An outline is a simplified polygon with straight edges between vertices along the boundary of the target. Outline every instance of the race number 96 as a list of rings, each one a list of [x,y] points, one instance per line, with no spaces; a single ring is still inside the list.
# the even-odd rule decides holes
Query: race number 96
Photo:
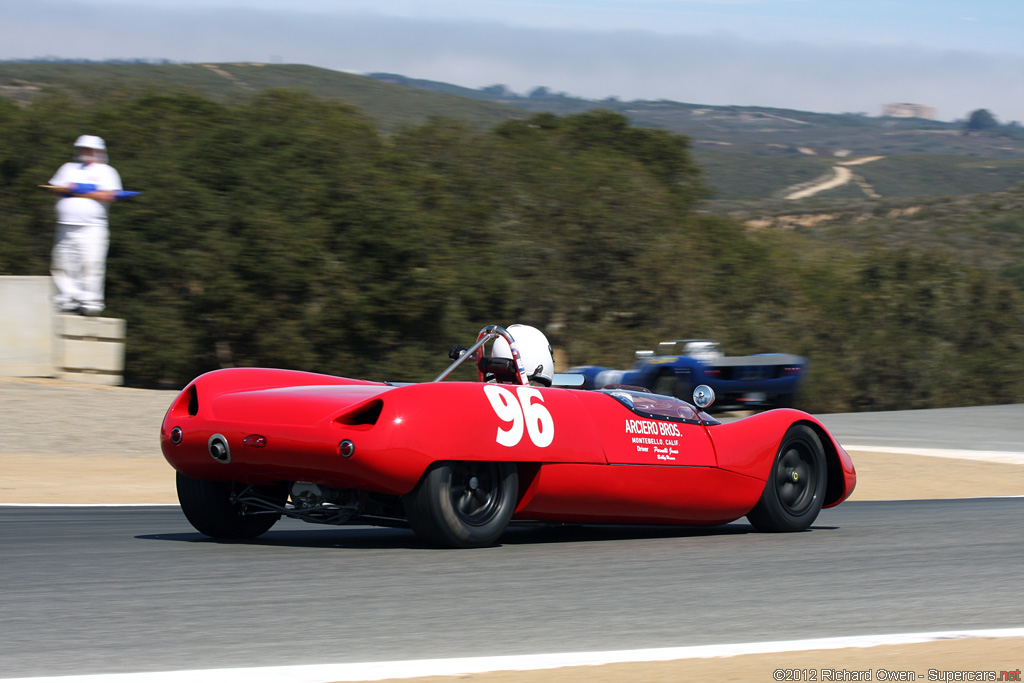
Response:
[[[484,391],[497,416],[502,422],[507,423],[507,427],[499,427],[496,434],[496,440],[498,444],[508,447],[514,446],[520,442],[525,432],[535,446],[543,448],[551,444],[554,437],[554,424],[551,414],[543,404],[543,397],[537,389],[526,386],[517,386],[514,393],[501,385],[485,385]]]

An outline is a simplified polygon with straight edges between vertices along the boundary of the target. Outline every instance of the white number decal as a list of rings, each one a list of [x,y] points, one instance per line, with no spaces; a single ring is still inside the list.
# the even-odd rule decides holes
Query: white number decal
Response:
[[[525,386],[516,388],[522,406],[522,410],[526,421],[526,428],[530,438],[537,447],[546,447],[551,444],[554,436],[554,425],[550,412],[543,406],[543,397],[537,389]]]
[[[508,447],[516,446],[523,437],[524,427],[534,445],[542,448],[550,445],[554,437],[554,423],[550,413],[543,404],[543,397],[537,389],[524,386],[516,388],[517,396],[503,386],[495,385],[484,385],[484,391],[498,418],[504,422],[512,424],[506,429],[498,428],[496,438],[498,444]]]
[[[523,413],[514,395],[505,388],[495,385],[486,385],[484,390],[498,418],[504,422],[510,422],[511,426],[506,430],[499,427],[496,438],[498,444],[509,447],[516,445],[521,440],[524,429],[524,418]]]

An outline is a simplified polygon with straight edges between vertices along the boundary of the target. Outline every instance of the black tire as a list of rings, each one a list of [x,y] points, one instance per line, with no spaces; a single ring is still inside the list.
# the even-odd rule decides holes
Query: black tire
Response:
[[[439,462],[430,466],[414,491],[405,497],[405,508],[411,527],[419,537],[430,544],[451,548],[477,548],[493,545],[504,531],[514,511],[518,490],[517,468],[511,463],[477,462]]]
[[[245,514],[244,506],[232,501],[233,492],[240,490],[244,485],[233,482],[207,481],[195,479],[178,472],[176,479],[177,494],[183,513],[195,529],[208,536],[221,539],[247,539],[256,538],[270,529],[280,518],[280,514],[265,511],[258,514]],[[253,487],[259,495],[283,506],[287,499],[288,491],[287,485],[283,483],[278,485]]]
[[[652,388],[653,392],[657,394],[675,397],[688,402],[693,402],[693,388],[689,382],[670,370],[662,370],[656,377]]]
[[[789,532],[805,530],[813,523],[821,509],[826,491],[827,475],[825,455],[819,438],[812,428],[805,425],[794,425],[785,433],[760,500],[747,516],[748,521],[759,531],[770,532]]]

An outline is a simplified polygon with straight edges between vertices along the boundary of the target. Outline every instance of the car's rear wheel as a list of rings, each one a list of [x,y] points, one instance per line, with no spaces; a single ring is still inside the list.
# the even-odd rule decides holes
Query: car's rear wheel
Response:
[[[805,425],[794,425],[786,433],[781,443],[760,500],[747,516],[748,521],[758,530],[769,532],[788,532],[805,530],[813,523],[821,509],[826,489],[827,475],[824,451],[819,438],[813,429]]]
[[[234,496],[246,486],[235,482],[207,481],[192,478],[178,472],[176,479],[177,494],[183,513],[196,530],[211,537],[225,539],[249,539],[257,537],[269,530],[280,518],[280,514],[267,511],[258,511],[236,501]],[[250,493],[281,506],[286,503],[288,492],[287,484],[251,487]]]
[[[477,462],[441,462],[431,465],[414,491],[405,498],[405,507],[411,528],[424,540],[435,545],[454,548],[474,548],[492,545],[504,531],[514,511],[518,489],[517,467],[511,463]]]

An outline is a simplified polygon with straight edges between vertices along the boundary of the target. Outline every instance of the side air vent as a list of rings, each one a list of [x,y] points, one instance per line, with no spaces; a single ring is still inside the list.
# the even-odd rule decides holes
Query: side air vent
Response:
[[[383,401],[379,400],[374,400],[356,409],[337,418],[337,423],[348,425],[374,425],[379,418],[383,408]]]
[[[189,415],[194,417],[198,414],[199,408],[198,398],[196,386],[193,384],[189,389],[189,398],[188,411]]]

